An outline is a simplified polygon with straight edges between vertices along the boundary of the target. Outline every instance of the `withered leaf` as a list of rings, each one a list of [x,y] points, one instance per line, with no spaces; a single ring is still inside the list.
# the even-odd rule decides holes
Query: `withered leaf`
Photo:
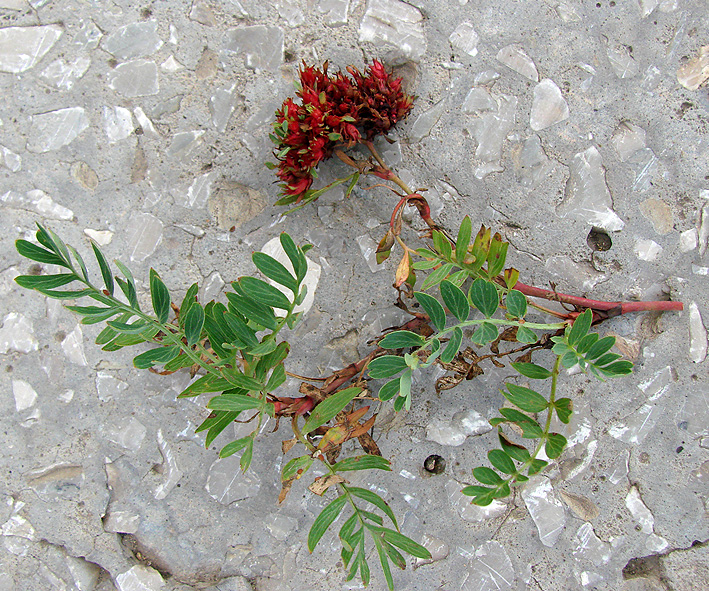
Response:
[[[319,496],[322,496],[327,489],[332,486],[340,483],[347,482],[344,478],[337,474],[333,474],[331,475],[317,477],[313,483],[308,487],[310,491]]]
[[[358,436],[358,440],[360,444],[364,451],[371,455],[382,456],[381,452],[376,443],[372,437],[369,433],[364,433]]]
[[[282,452],[285,456],[297,443],[299,441],[295,438],[291,439],[282,441]]]
[[[286,499],[287,495],[291,488],[295,478],[292,478],[282,483],[282,488],[279,494],[278,499],[279,504],[283,502]]]

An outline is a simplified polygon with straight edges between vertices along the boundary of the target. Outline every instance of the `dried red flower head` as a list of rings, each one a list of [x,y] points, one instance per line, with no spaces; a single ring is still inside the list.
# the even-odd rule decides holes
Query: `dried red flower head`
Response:
[[[296,95],[302,100],[300,105],[289,97],[277,112],[271,139],[276,145],[275,155],[278,161],[276,174],[282,182],[282,193],[286,196],[297,197],[296,202],[300,201],[313,182],[315,168],[321,161],[330,157],[337,146],[350,147],[363,139],[371,140],[375,136],[386,132],[397,122],[406,117],[412,106],[413,98],[402,91],[401,78],[394,79],[386,71],[382,63],[376,60],[366,70],[364,75],[354,67],[347,68],[351,78],[340,72],[332,76],[328,75],[328,62],[324,63],[322,69],[303,65]]]

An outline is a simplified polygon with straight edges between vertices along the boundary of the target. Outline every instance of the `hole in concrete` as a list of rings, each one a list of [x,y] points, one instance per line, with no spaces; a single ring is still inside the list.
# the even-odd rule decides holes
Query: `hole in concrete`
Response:
[[[661,569],[658,555],[652,555],[644,557],[634,558],[629,561],[623,569],[622,573],[623,579],[644,578],[655,578],[659,580],[661,575]]]
[[[587,237],[587,244],[593,251],[602,252],[609,250],[612,246],[612,241],[609,235],[604,230],[594,227],[589,233]]]

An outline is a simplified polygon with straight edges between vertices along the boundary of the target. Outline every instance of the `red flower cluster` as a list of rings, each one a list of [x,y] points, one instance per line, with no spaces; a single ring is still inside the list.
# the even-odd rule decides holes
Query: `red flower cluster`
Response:
[[[322,70],[304,66],[300,73],[300,84],[296,94],[302,101],[301,105],[288,98],[277,112],[271,139],[277,145],[275,155],[279,162],[276,175],[282,182],[283,195],[297,197],[296,202],[300,201],[313,182],[313,171],[321,161],[330,157],[337,146],[350,147],[363,139],[370,140],[377,135],[385,133],[398,121],[406,117],[412,107],[413,98],[402,91],[402,80],[391,78],[380,61],[375,60],[363,75],[354,66],[347,69],[351,78],[340,72],[332,76],[327,74],[328,62],[324,63]]]

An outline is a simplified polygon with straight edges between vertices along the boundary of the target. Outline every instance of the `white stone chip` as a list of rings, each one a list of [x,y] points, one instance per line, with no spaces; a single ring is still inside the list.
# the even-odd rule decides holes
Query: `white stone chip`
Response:
[[[576,546],[572,553],[575,557],[579,557],[591,561],[594,565],[599,566],[606,563],[610,560],[612,551],[611,544],[603,541],[596,536],[591,522],[584,522],[577,532],[574,539]]]
[[[538,476],[532,478],[524,487],[521,494],[531,516],[537,527],[542,544],[548,547],[554,547],[566,524],[566,515],[563,504],[556,496],[550,481],[546,477]]]
[[[649,262],[657,260],[663,249],[658,243],[650,239],[640,239],[635,242],[634,251],[638,259]]]
[[[100,246],[105,246],[109,244],[112,240],[113,236],[113,232],[109,230],[95,230],[86,228],[88,229],[84,229],[84,233],[97,244]]]
[[[129,234],[127,247],[131,261],[141,262],[148,258],[156,249],[162,240],[163,226],[163,222],[159,219],[151,214],[143,212],[133,213],[129,222]]]
[[[24,195],[14,191],[9,191],[0,197],[0,201],[10,207],[31,211],[39,214],[46,218],[60,220],[72,220],[74,216],[73,211],[58,204],[45,192],[37,189],[29,191]]]
[[[332,27],[338,27],[347,24],[348,20],[349,0],[319,0],[318,5],[318,9],[323,15],[323,19],[326,25]]]
[[[622,79],[635,77],[639,72],[639,66],[637,62],[633,57],[628,46],[622,45],[616,45],[608,44],[606,48],[606,53],[611,67],[617,76]]]
[[[686,88],[693,91],[698,89],[709,77],[709,44],[700,48],[697,56],[679,68],[677,72],[677,78],[679,83]]]
[[[410,140],[417,142],[428,136],[435,125],[445,111],[446,107],[446,100],[442,99],[422,113],[415,119],[409,131],[408,136]]]
[[[627,121],[622,121],[614,132],[611,141],[616,152],[621,162],[625,162],[634,154],[638,151],[646,147],[646,133],[644,129]]]
[[[680,233],[679,242],[679,247],[680,251],[684,253],[689,252],[696,249],[698,245],[698,232],[696,228],[691,229],[687,230]]]
[[[4,317],[2,328],[0,328],[0,354],[7,354],[8,352],[15,351],[21,353],[27,353],[38,350],[38,342],[34,335],[34,331],[32,321],[23,315],[15,312],[11,312]]]
[[[0,29],[0,72],[15,74],[21,73],[34,67],[54,45],[62,35],[62,28],[58,25],[48,25],[44,26],[16,27],[7,27]]]
[[[243,54],[246,67],[255,71],[268,70],[274,71],[283,63],[284,40],[284,31],[279,27],[270,27],[262,25],[254,25],[227,30],[225,50]]]
[[[625,504],[634,519],[638,524],[642,533],[649,534],[653,534],[654,520],[653,515],[644,503],[636,486],[632,486],[625,500]]]
[[[384,44],[393,46],[400,56],[418,62],[424,54],[427,46],[423,26],[423,16],[419,10],[410,4],[395,0],[368,0],[365,13],[359,27],[359,42],[371,42],[377,45]]]
[[[177,72],[182,70],[186,67],[176,60],[171,54],[159,67],[164,71],[171,73]]]
[[[29,383],[23,380],[12,380],[12,388],[15,401],[16,411],[19,412],[26,410],[34,406],[38,396],[37,392],[34,389]]]
[[[144,112],[142,108],[136,107],[133,112],[143,132],[144,137],[153,139],[159,137],[159,135],[156,130],[151,120],[147,116]]]
[[[533,102],[530,117],[530,125],[533,130],[538,131],[548,128],[569,118],[569,110],[567,102],[563,97],[559,88],[553,81],[547,78],[543,80],[536,85],[534,91]]]
[[[84,350],[83,343],[83,336],[81,328],[81,325],[78,324],[63,340],[61,344],[62,349],[68,360],[72,363],[82,366],[87,366],[88,364]]]
[[[164,587],[164,580],[158,571],[150,567],[142,565],[136,565],[124,573],[120,574],[116,578],[116,582],[118,591],[158,591]]]
[[[115,143],[128,137],[133,133],[134,129],[131,112],[126,108],[117,106],[115,107],[103,106],[103,112],[104,128],[109,144]]]
[[[474,29],[473,24],[467,21],[466,21],[459,24],[449,37],[449,41],[451,46],[471,56],[476,56],[478,52],[477,45],[479,41],[479,36]]]
[[[245,472],[241,471],[239,453],[225,458],[217,459],[210,468],[205,488],[210,495],[221,504],[225,505],[257,495],[261,486],[260,477],[250,468]]]
[[[113,55],[117,58],[123,60],[146,56],[154,53],[164,44],[157,34],[158,21],[154,20],[144,21],[145,22],[132,23],[121,27],[105,38],[102,44],[102,48]]]
[[[175,487],[183,475],[177,464],[176,457],[172,449],[168,444],[164,437],[161,429],[159,429],[157,435],[158,444],[163,460],[163,473],[166,479],[157,487],[154,497],[158,500],[164,499]]]
[[[211,194],[212,186],[218,175],[217,171],[213,171],[196,177],[188,189],[186,196],[186,206],[195,209],[200,209],[205,208]]]
[[[3,165],[7,168],[12,172],[18,172],[21,168],[22,162],[22,158],[17,154],[8,148],[4,146],[0,146],[0,165]]]
[[[517,44],[513,44],[502,48],[497,54],[496,59],[511,69],[535,83],[539,81],[539,76],[536,66],[531,58],[527,54],[521,46]]]
[[[108,427],[106,436],[108,440],[133,453],[139,450],[147,431],[146,427],[139,421],[133,417],[125,417],[116,421]]]
[[[30,116],[31,124],[27,146],[28,152],[41,153],[57,150],[71,143],[85,130],[89,127],[90,123],[84,108],[76,106]]]
[[[502,544],[496,541],[485,541],[476,551],[469,571],[466,575],[460,591],[512,591],[517,588],[514,568],[511,561]]]
[[[59,89],[70,90],[78,80],[82,78],[88,70],[91,64],[91,59],[87,56],[80,56],[70,62],[66,62],[60,59],[53,62],[43,71],[41,75],[44,80],[51,85]]]
[[[108,86],[125,97],[131,98],[154,95],[159,93],[159,86],[158,69],[156,63],[153,61],[142,59],[137,59],[119,65],[108,74]]]
[[[612,209],[612,198],[605,179],[605,171],[600,154],[594,145],[583,152],[577,153],[572,160],[569,167],[569,179],[566,186],[565,197],[562,203],[557,206],[557,214],[562,218],[567,216],[585,221],[589,225],[598,227],[608,231],[619,231],[626,225]]]
[[[707,337],[707,331],[703,322],[697,303],[692,301],[689,307],[689,328],[690,340],[689,355],[691,360],[695,363],[700,363],[704,361],[707,355],[708,344]]]
[[[303,302],[295,307],[294,311],[306,314],[311,309],[321,274],[321,266],[306,256],[307,266],[307,271],[305,276],[301,285],[307,289],[307,293]],[[279,237],[274,237],[265,244],[260,251],[269,255],[285,266],[290,273],[294,274],[293,267],[284,250],[280,243]],[[268,281],[279,289],[290,298],[294,295],[285,287],[270,280]],[[277,315],[284,315],[285,311],[277,309],[275,311]]]

